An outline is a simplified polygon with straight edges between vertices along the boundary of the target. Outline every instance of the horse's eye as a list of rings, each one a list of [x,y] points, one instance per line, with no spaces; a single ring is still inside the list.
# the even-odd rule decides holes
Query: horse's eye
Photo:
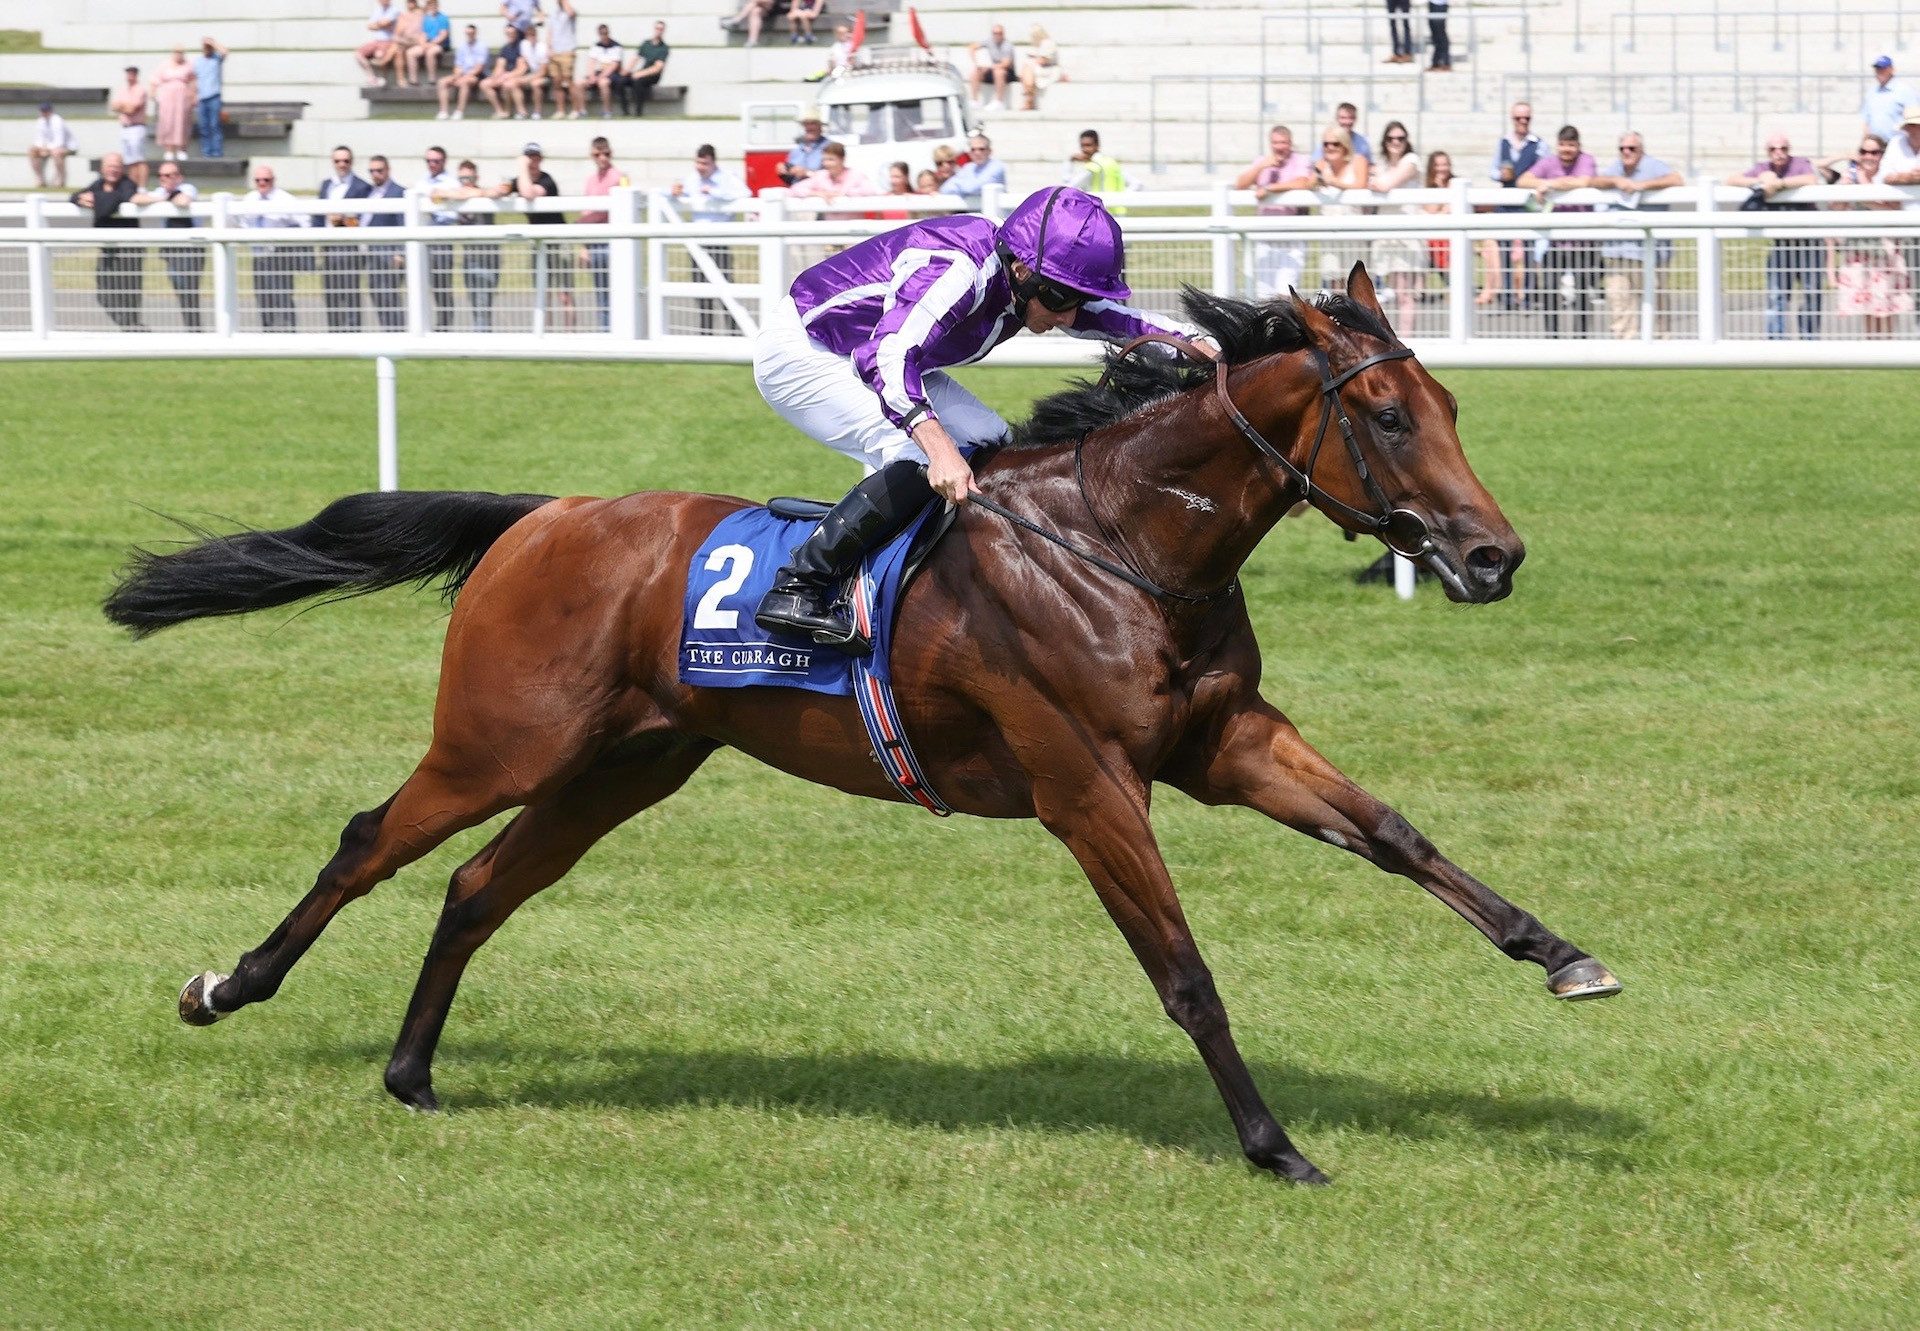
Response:
[[[1391,433],[1398,433],[1404,428],[1405,422],[1401,413],[1396,409],[1390,407],[1380,412],[1376,419],[1382,430]]]

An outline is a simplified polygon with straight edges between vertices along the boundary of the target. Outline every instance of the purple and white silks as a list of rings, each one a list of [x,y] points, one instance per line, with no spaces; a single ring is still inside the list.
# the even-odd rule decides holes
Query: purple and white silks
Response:
[[[807,269],[792,283],[791,294],[809,339],[837,355],[850,357],[855,370],[878,397],[885,417],[897,426],[929,402],[921,377],[927,372],[975,362],[1022,329],[1008,277],[996,253],[997,226],[978,215],[952,215],[913,223],[861,242]],[[1069,335],[1117,342],[1148,333],[1195,334],[1188,325],[1113,301],[1097,300],[1083,305]]]

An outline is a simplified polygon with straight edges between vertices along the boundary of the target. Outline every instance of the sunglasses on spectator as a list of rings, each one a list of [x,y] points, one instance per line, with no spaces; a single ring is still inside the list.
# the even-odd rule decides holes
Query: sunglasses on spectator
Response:
[[[1322,145],[1323,149],[1334,149],[1345,150],[1346,146],[1338,141],[1322,141]]]
[[[1408,137],[1403,134],[1390,134],[1383,137],[1385,142],[1408,142]]]
[[[1643,150],[1637,145],[1623,144],[1619,146],[1618,151],[1622,153],[1638,153]]]
[[[1530,122],[1532,118],[1530,115],[1515,115],[1511,118],[1517,122]]]
[[[1859,155],[1864,156],[1876,156],[1883,155],[1883,149],[1863,146],[1857,150]]]

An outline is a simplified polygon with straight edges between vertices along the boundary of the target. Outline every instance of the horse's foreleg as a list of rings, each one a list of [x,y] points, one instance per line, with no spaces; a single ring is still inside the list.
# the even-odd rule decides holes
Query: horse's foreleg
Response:
[[[1036,810],[1043,823],[1068,847],[1080,864],[1158,992],[1166,1012],[1193,1040],[1226,1104],[1245,1153],[1254,1164],[1295,1182],[1324,1183],[1327,1178],[1299,1152],[1263,1101],[1231,1035],[1226,1011],[1189,929],[1150,826],[1145,788],[1105,772],[1035,785]]]
[[[398,792],[379,808],[355,815],[342,833],[339,847],[304,898],[260,945],[242,956],[229,977],[208,971],[189,981],[179,996],[181,1019],[193,1025],[209,1025],[241,1007],[273,997],[291,969],[341,909],[454,835],[521,801],[522,794],[495,774],[478,775],[458,770],[439,751],[431,751]]]
[[[486,848],[456,871],[384,1079],[388,1091],[410,1107],[431,1111],[439,1107],[431,1086],[431,1063],[460,980],[473,954],[521,904],[562,877],[594,843],[624,821],[676,791],[717,747],[711,741],[674,739],[642,758],[590,769],[545,800],[523,810]]]
[[[1357,786],[1301,738],[1294,725],[1262,699],[1222,720],[1197,750],[1184,754],[1164,778],[1204,803],[1244,805],[1416,882],[1466,919],[1511,959],[1535,962],[1547,971],[1549,991],[1564,999],[1593,998],[1619,992],[1620,984],[1605,967],[1449,860],[1398,813]]]

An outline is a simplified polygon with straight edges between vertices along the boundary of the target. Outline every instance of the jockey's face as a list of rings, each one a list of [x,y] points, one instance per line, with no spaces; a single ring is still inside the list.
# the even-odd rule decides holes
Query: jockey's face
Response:
[[[1059,311],[1050,310],[1038,298],[1030,297],[1024,303],[1024,307],[1020,312],[1022,324],[1028,331],[1039,334],[1054,330],[1073,327],[1079,311],[1078,305]],[[1031,270],[1023,263],[1016,260],[1011,271],[1016,283],[1025,282],[1031,275]]]

